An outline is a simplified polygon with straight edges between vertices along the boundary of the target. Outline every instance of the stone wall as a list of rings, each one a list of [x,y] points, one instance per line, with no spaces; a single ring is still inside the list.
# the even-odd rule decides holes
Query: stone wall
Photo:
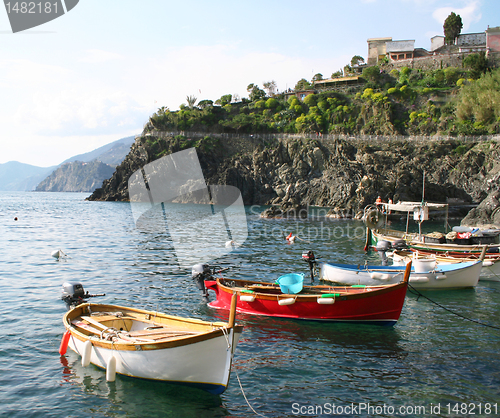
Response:
[[[408,67],[413,69],[432,70],[450,67],[456,67],[461,68],[464,54],[454,54],[450,55],[435,55],[428,57],[424,57],[402,60],[397,61],[386,64],[380,67],[388,71],[394,68],[399,69],[403,67]]]

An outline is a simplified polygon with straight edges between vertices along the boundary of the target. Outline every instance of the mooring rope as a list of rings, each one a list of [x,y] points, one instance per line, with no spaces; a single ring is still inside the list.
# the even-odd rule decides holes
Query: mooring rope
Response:
[[[461,318],[481,325],[492,328],[500,330],[500,327],[484,323],[480,321],[469,318],[454,311],[442,305],[426,296],[417,290],[412,286],[409,284],[409,288],[414,291],[414,294],[418,295],[417,300],[421,296],[433,303],[439,307]]]
[[[249,407],[256,415],[266,418],[266,416],[257,412],[251,405],[248,400],[246,396],[240,380],[237,369],[235,369],[236,376],[241,390],[243,396],[246,402]]]

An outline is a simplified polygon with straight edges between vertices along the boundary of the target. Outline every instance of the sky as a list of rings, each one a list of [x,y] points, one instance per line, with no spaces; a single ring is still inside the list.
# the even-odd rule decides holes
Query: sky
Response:
[[[354,54],[367,59],[367,38],[391,37],[395,40],[415,40],[415,47],[430,49],[430,37],[443,34],[443,22],[452,10],[461,16],[464,26],[461,33],[484,32],[488,26],[500,26],[500,2],[495,0],[318,0],[309,3],[293,0],[210,1],[204,0],[81,0],[74,8],[59,18],[25,31],[13,33],[5,10],[0,11],[0,164],[13,161],[44,167],[57,165],[66,159],[128,136],[140,134],[150,115],[163,105],[174,111],[190,96],[214,101],[226,94],[248,97],[246,88],[251,82],[262,87],[264,82],[274,80],[281,91],[294,87],[298,80],[320,73],[326,78],[349,63]]]

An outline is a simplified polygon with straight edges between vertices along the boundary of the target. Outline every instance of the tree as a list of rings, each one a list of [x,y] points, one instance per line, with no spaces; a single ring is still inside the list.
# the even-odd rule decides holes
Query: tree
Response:
[[[224,106],[227,104],[231,103],[232,97],[231,93],[226,95],[223,95],[221,98],[216,101],[216,104],[218,104],[222,106]]]
[[[331,78],[333,79],[334,78],[342,77],[343,75],[343,70],[341,69],[331,74]]]
[[[189,108],[193,108],[197,100],[197,98],[191,95],[186,97],[187,105],[188,103]]]
[[[450,45],[454,44],[455,40],[461,32],[463,25],[461,17],[453,12],[446,18],[443,26],[446,44]]]
[[[365,79],[371,82],[376,83],[379,81],[380,77],[380,70],[378,66],[371,66],[363,69],[362,76]]]
[[[250,84],[247,89],[250,93],[249,97],[252,102],[258,101],[263,99],[266,97],[266,93],[256,85],[252,84]],[[252,86],[252,87],[249,91],[250,86]]]
[[[320,73],[318,73],[314,75],[312,79],[312,83],[315,83],[313,82],[317,81],[323,80],[323,75]]]
[[[264,89],[267,91],[268,96],[274,95],[276,91],[277,87],[277,85],[276,81],[272,80],[273,81],[264,82],[263,85]]]
[[[362,64],[365,62],[363,57],[359,56],[360,55],[356,55],[352,57],[351,61],[351,65],[352,67],[361,65]]]
[[[464,66],[470,69],[470,74],[473,79],[477,79],[481,77],[481,75],[486,73],[488,69],[488,62],[484,51],[468,55],[463,61]]]
[[[302,78],[303,79],[299,80],[295,86],[295,90],[298,91],[303,90],[307,90],[311,88],[311,85],[306,79]]]

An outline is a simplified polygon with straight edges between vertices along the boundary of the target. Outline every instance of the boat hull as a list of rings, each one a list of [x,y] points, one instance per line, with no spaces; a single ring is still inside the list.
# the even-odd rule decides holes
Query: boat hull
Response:
[[[236,283],[241,286],[233,288],[221,284],[221,280],[206,283],[208,288],[214,290],[216,294],[216,300],[209,303],[210,307],[218,309],[229,309],[232,292],[237,293],[238,297],[237,311],[246,314],[305,320],[368,323],[386,325],[394,325],[400,317],[407,289],[407,283],[402,283],[392,286],[381,286],[374,288],[355,289],[356,293],[349,294],[349,289],[329,286],[310,286],[316,288],[323,288],[325,297],[318,295],[290,295],[266,292],[257,290],[249,295],[245,290],[242,283]],[[305,286],[306,292],[309,287]]]
[[[351,285],[360,284],[372,286],[383,284],[391,284],[399,282],[403,277],[405,266],[358,266],[342,264],[326,263],[320,264],[320,279],[326,281]],[[467,288],[476,286],[479,280],[482,264],[480,260],[475,262],[461,263],[453,265],[441,265],[434,270],[423,272],[416,272],[413,266],[410,275],[409,282],[412,287],[419,289]]]
[[[426,252],[416,251],[409,255],[399,255],[396,251],[392,257],[394,265],[406,265],[407,262],[415,256],[428,258],[431,257],[435,259],[438,265],[441,264],[454,264],[462,262],[466,262],[477,261],[477,257],[475,258],[454,257],[441,255],[431,252]],[[480,274],[479,281],[500,281],[500,259],[497,260],[488,259],[484,260]]]
[[[108,370],[111,358],[114,358],[116,374],[145,379],[189,385],[203,389],[214,394],[220,394],[224,392],[228,385],[234,349],[242,332],[242,326],[235,326],[231,328],[220,327],[221,323],[213,327],[213,331],[202,332],[194,336],[187,336],[158,342],[142,338],[125,342],[118,339],[111,341],[106,340],[97,335],[86,335],[80,330],[71,325],[71,321],[65,321],[65,326],[71,334],[68,344],[69,348],[84,358],[89,341],[91,345],[89,363]],[[191,320],[194,325],[203,324],[210,324],[203,321]],[[117,307],[122,312],[126,312],[127,308]],[[100,305],[92,305],[93,310]],[[115,305],[106,305],[108,308]]]

